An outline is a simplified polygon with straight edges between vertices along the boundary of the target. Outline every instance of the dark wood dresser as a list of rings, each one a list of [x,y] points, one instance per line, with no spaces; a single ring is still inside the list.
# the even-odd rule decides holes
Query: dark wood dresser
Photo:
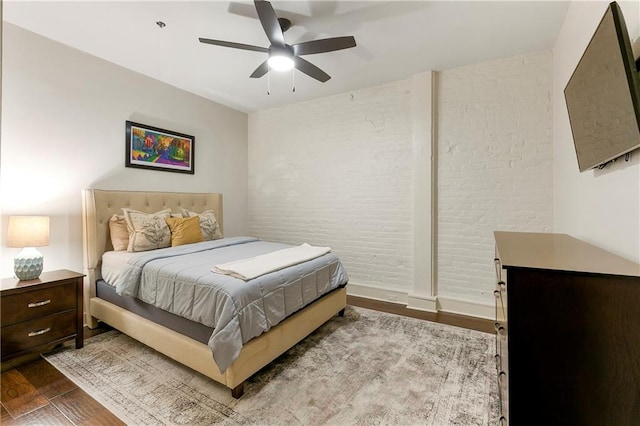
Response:
[[[41,350],[70,339],[75,339],[75,347],[80,349],[83,345],[83,274],[65,270],[43,272],[37,280],[21,281],[15,278],[3,279],[1,283],[0,311],[1,321],[1,360],[5,361],[34,351]]]
[[[494,294],[496,298],[496,363],[498,370],[503,425],[584,425],[611,426],[640,425],[640,265],[564,234],[495,232],[497,286]]]

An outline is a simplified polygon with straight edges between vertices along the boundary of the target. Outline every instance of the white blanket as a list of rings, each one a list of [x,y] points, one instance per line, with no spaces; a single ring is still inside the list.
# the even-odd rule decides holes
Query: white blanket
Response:
[[[330,247],[316,247],[305,243],[299,246],[280,250],[266,254],[217,265],[211,270],[214,272],[229,275],[246,281],[268,273],[275,271],[319,257],[331,251]]]

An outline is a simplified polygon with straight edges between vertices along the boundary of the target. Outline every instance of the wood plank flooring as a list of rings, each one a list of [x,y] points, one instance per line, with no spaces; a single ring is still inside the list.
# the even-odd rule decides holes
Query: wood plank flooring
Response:
[[[0,378],[1,390],[1,401],[0,424],[8,426],[19,425],[123,425],[125,424],[71,381],[38,354],[33,354],[2,363],[2,373]],[[104,324],[94,330],[84,329],[84,339],[112,329]],[[72,346],[76,343],[72,341],[67,344]]]
[[[1,390],[0,424],[8,426],[23,425],[122,425],[125,424],[67,378],[38,354],[34,354],[2,363]],[[395,314],[493,333],[493,321],[444,313],[432,313],[408,309],[403,305],[350,296],[348,296],[348,304]],[[98,328],[91,330],[85,328],[85,339],[112,329],[102,324]]]

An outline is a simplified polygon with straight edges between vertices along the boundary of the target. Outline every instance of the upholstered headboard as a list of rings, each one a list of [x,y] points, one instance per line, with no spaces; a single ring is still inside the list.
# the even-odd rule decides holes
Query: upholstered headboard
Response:
[[[175,213],[181,213],[182,208],[197,212],[201,212],[205,210],[214,210],[221,230],[223,230],[222,194],[216,193],[192,193],[106,190],[94,189],[83,189],[82,195],[83,245],[83,260],[85,277],[85,312],[88,312],[88,299],[95,296],[95,283],[97,279],[101,278],[100,267],[102,256],[107,250],[113,250],[109,233],[109,220],[113,214],[122,214],[121,208],[125,207],[144,212],[153,213],[169,207]]]

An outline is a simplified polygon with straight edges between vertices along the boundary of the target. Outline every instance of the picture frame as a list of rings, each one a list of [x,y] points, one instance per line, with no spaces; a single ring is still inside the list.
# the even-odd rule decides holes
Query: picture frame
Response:
[[[195,140],[194,136],[155,127],[126,120],[126,155],[125,166],[129,167],[172,172],[194,174],[195,146]]]

